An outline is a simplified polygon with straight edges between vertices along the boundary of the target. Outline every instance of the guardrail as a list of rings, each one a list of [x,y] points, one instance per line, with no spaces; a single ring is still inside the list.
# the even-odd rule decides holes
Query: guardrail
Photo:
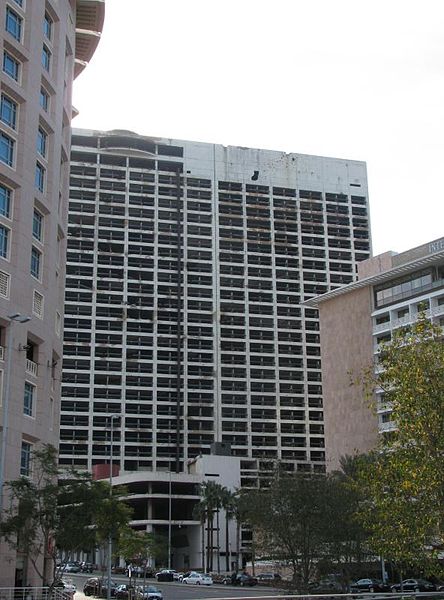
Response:
[[[52,590],[48,587],[7,587],[3,588],[0,588],[0,600],[72,600],[73,594],[65,591],[59,588],[53,588]]]

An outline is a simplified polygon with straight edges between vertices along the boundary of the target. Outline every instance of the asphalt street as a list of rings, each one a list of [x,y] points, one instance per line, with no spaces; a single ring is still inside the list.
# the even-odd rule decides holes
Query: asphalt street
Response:
[[[162,592],[163,596],[163,600],[192,600],[219,599],[223,600],[243,598],[258,598],[259,599],[280,597],[280,591],[269,587],[256,586],[251,588],[240,588],[215,584],[211,586],[206,586],[188,585],[176,582],[162,582],[158,584],[154,580],[150,579],[146,583],[156,585]],[[86,597],[82,591],[84,582],[90,577],[95,575],[77,574],[66,574],[67,577],[71,578],[76,585],[78,590],[74,596],[74,600],[91,600],[91,597]],[[117,583],[128,583],[128,578],[124,576],[113,576],[113,580]],[[140,579],[140,584],[144,581]]]

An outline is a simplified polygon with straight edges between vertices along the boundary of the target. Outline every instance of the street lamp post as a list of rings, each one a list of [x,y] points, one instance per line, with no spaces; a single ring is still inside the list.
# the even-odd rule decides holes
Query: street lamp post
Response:
[[[24,323],[30,321],[31,317],[29,316],[23,316],[18,313],[16,313],[8,316],[10,322],[8,327],[9,333],[7,337],[6,352],[6,364],[4,388],[4,394],[3,409],[1,450],[0,461],[0,515],[3,510],[4,483],[5,473],[8,429],[9,423],[9,411],[10,389],[11,370],[13,342],[13,333],[12,326],[13,322]]]
[[[113,469],[113,443],[114,423],[114,419],[118,419],[122,416],[119,414],[114,414],[110,416],[110,448],[109,461],[110,465],[109,478],[109,482],[110,486],[109,490],[110,502],[112,497]],[[110,527],[108,539],[108,557],[107,572],[107,600],[111,600],[111,582],[112,560],[112,536],[111,525]]]

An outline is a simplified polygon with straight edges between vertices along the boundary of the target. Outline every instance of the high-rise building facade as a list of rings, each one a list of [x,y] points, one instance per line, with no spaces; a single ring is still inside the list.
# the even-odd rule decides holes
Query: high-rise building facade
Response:
[[[105,132],[74,130],[71,162],[60,456],[61,464],[90,469],[110,458],[110,415],[122,415],[121,427],[113,437],[113,461],[123,473],[138,471],[184,471],[187,460],[209,452],[212,442],[229,444],[233,455],[241,457],[241,485],[254,486],[271,473],[278,460],[288,472],[325,470],[323,410],[318,311],[300,306],[303,301],[354,280],[358,262],[371,256],[366,170],[363,162],[139,136],[125,131]]]
[[[0,496],[2,505],[6,507],[7,495],[4,483],[21,475],[32,476],[32,451],[44,442],[58,445],[62,346],[62,323],[65,269],[64,258],[66,243],[70,141],[70,125],[72,112],[71,93],[73,79],[86,65],[97,45],[104,17],[104,0],[5,0],[0,7],[1,83],[0,116],[0,423],[2,429],[0,464]],[[25,558],[2,544],[0,548],[0,585],[31,585],[39,580]]]
[[[321,330],[322,371],[325,389],[324,400],[324,411],[326,432],[327,468],[333,470],[339,468],[341,456],[370,451],[376,444],[379,435],[396,427],[391,415],[391,405],[385,400],[383,390],[376,389],[374,407],[360,385],[350,385],[351,380],[359,380],[365,370],[374,367],[377,374],[379,368],[378,359],[382,343],[390,341],[394,331],[415,321],[421,311],[437,325],[444,327],[444,237],[401,253],[386,252],[360,264],[358,281],[309,301],[308,306],[319,309]]]

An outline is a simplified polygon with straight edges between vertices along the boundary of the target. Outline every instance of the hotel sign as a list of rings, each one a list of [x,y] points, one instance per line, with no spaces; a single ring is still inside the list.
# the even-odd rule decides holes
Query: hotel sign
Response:
[[[444,238],[439,239],[439,240],[429,243],[429,253],[433,253],[437,252],[442,251],[444,250]]]

